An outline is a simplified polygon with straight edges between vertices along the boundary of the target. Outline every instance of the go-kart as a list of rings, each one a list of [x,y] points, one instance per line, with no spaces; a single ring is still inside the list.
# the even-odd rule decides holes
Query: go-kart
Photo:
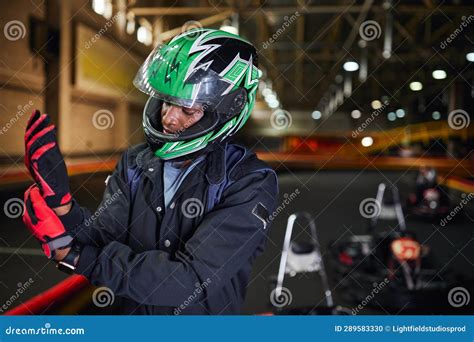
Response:
[[[270,297],[270,314],[275,315],[346,315],[351,313],[348,309],[335,304],[329,284],[317,234],[315,223],[308,212],[300,212],[289,216],[281,255],[278,273],[276,277],[272,279],[272,287]],[[293,295],[290,289],[283,286],[285,278],[288,277],[302,281],[310,274],[318,274],[320,281],[320,286],[322,289],[322,298],[319,302],[302,306],[290,306]],[[296,220],[304,218],[308,223],[309,231],[302,234],[305,238],[303,241],[293,238],[293,228]]]
[[[417,217],[428,219],[435,219],[448,215],[450,208],[450,200],[445,190],[437,186],[436,186],[423,189],[420,196],[415,193],[410,194],[407,201],[407,212]]]
[[[435,266],[428,245],[418,240],[414,232],[407,230],[398,192],[396,187],[391,188],[392,196],[390,207],[386,207],[384,197],[386,187],[383,183],[379,185],[376,201],[379,207],[376,214],[370,218],[367,233],[363,235],[354,235],[348,238],[339,240],[331,244],[332,265],[335,271],[336,288],[340,291],[344,299],[353,303],[353,314],[359,314],[366,306],[381,309],[388,313],[445,313],[454,308],[448,304],[448,293],[457,283],[452,274],[441,265]],[[396,219],[394,228],[387,231],[376,231],[377,222],[393,219],[393,215]]]

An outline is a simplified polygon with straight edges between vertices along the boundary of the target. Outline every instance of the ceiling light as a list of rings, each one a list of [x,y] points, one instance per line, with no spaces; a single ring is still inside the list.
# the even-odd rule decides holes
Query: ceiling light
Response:
[[[313,111],[312,113],[312,117],[314,120],[318,120],[320,119],[322,115],[321,112],[316,110],[317,111]]]
[[[92,3],[92,8],[94,11],[95,12],[100,15],[104,15],[106,11],[106,1],[104,0],[93,0]]]
[[[432,73],[432,77],[435,79],[444,79],[448,76],[447,75],[446,71],[440,69],[438,70],[434,70]]]
[[[270,108],[274,109],[278,108],[280,104],[278,100],[273,100],[275,101],[270,101],[268,104]]]
[[[406,114],[404,110],[402,109],[397,109],[396,112],[396,116],[399,118],[403,118],[405,115]]]
[[[388,120],[391,121],[395,121],[396,119],[396,114],[393,112],[389,112],[387,115]]]
[[[137,40],[142,43],[146,45],[151,45],[152,41],[152,34],[150,29],[144,26],[140,26],[137,31]]]
[[[354,119],[359,119],[361,117],[361,113],[360,110],[355,109],[355,111],[354,109],[351,113],[351,117]]]
[[[423,87],[422,83],[418,81],[414,81],[409,84],[409,88],[413,91],[419,91],[423,89]]]
[[[127,14],[127,18],[126,31],[128,34],[133,34],[135,30],[135,17],[132,12],[130,12]]]
[[[466,56],[466,60],[470,62],[474,62],[474,52],[469,52],[471,53],[467,53]]]
[[[379,100],[375,100],[371,102],[371,105],[372,109],[376,110],[381,108],[382,106],[381,100],[380,102]]]
[[[369,136],[370,137],[364,137],[361,141],[362,146],[366,147],[370,147],[373,143],[373,138]]]
[[[441,117],[441,115],[439,111],[434,111],[432,114],[432,118],[435,120],[439,120]]]
[[[276,95],[272,93],[269,94],[265,96],[264,97],[266,102],[271,102],[276,100]]]
[[[353,61],[348,61],[344,63],[343,68],[346,71],[350,72],[357,71],[359,68],[359,64],[357,62]]]
[[[272,90],[270,88],[266,88],[262,90],[262,94],[263,96],[267,96],[271,94],[272,94]]]

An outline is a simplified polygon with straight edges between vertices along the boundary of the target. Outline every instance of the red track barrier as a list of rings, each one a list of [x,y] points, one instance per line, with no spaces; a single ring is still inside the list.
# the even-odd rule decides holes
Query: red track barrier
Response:
[[[38,315],[45,314],[45,310],[50,310],[64,302],[71,296],[90,284],[88,280],[84,276],[78,275],[73,275],[49,289],[14,308],[6,312],[5,315]]]

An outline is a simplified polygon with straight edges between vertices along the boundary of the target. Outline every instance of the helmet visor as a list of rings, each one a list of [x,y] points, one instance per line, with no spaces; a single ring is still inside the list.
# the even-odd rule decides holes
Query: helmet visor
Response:
[[[152,51],[135,76],[134,85],[140,90],[148,95],[172,104],[189,108],[202,108],[206,111],[213,111],[230,114],[242,108],[228,108],[231,107],[240,107],[245,101],[245,95],[239,87],[231,81],[222,77],[217,73],[209,68],[212,62],[199,63],[198,54],[190,55],[181,50],[182,46],[160,45]],[[236,77],[237,81],[241,77]]]

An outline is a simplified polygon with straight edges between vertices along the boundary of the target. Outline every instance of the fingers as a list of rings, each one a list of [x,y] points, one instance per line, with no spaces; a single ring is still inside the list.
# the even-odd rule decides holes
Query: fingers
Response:
[[[51,207],[55,207],[69,203],[71,199],[67,182],[67,170],[60,150],[58,145],[56,129],[48,115],[35,111],[32,115],[27,125],[25,136],[25,165],[36,182],[39,188],[35,190],[31,189],[28,194],[33,199],[35,191],[41,194],[42,200],[46,199],[45,203]],[[36,215],[42,215],[38,211]]]
[[[40,190],[36,184],[34,184],[25,191],[23,221],[33,235],[42,245],[45,254],[50,258],[53,253],[53,249],[62,247],[71,242],[72,237],[68,236],[64,236],[66,233],[65,229],[61,222],[53,211],[47,205],[44,199],[41,195]]]
[[[32,114],[28,120],[26,129],[28,132],[28,130],[31,126],[41,115],[40,111],[36,109]]]
[[[38,184],[34,183],[25,191],[24,196],[24,203],[31,202],[31,193],[35,188],[39,190],[37,185]]]
[[[26,129],[25,136],[25,143],[38,132],[40,131],[49,125],[50,125],[51,121],[48,115],[47,114],[43,114],[41,115],[39,111],[36,111],[32,116],[29,121]]]
[[[42,145],[47,144],[52,142],[56,142],[56,135],[54,129],[54,125],[50,125],[37,133],[27,141],[25,141],[25,157],[24,161],[25,165],[31,172],[31,168],[32,156]]]
[[[25,202],[27,199],[28,197],[29,199],[29,195],[31,191],[34,187],[38,187],[37,186],[34,182],[33,184],[29,186],[27,190],[25,191],[24,198]]]
[[[53,211],[49,208],[46,202],[41,194],[39,187],[36,186],[30,190],[29,196],[33,209],[34,213],[38,220],[42,221],[47,219],[52,215],[56,216],[55,215]]]
[[[36,220],[40,223],[37,227],[36,235],[37,233],[42,240],[48,239],[54,239],[60,236],[66,232],[63,225],[55,213],[47,204],[40,191],[39,187],[35,187],[31,189],[29,194],[30,202],[32,206],[33,214]]]
[[[44,200],[41,195],[39,187],[36,184],[32,186],[27,190],[29,199],[35,206],[35,203],[40,203],[40,204],[45,201]]]
[[[32,174],[39,187],[44,198],[56,195],[56,193],[51,186],[45,179],[39,170],[38,162],[34,162],[31,169]],[[55,143],[52,144],[43,146],[43,147],[37,150],[37,156],[33,155],[33,158],[40,158],[40,156],[53,148]],[[44,177],[47,177],[52,170],[49,170],[47,175]],[[37,159],[32,159],[35,160]]]
[[[34,136],[41,132],[50,125],[50,117],[46,114],[41,114],[40,110],[35,110],[31,116],[28,122],[24,138],[25,146],[25,153],[24,162],[26,167],[30,170],[31,154],[31,144],[32,146],[31,140],[35,140]]]
[[[56,142],[47,142],[49,143],[39,145],[42,146],[39,148],[32,154],[31,159],[33,161],[39,160],[41,157],[42,156],[48,151],[55,148],[57,146]],[[48,169],[51,171],[58,165],[55,165],[51,168]]]
[[[27,156],[31,159],[31,155],[34,154],[37,149],[46,144],[52,143],[56,143],[55,125],[50,125],[40,131],[30,139],[27,143],[25,152]]]
[[[33,225],[37,224],[37,219],[35,214],[33,208],[32,202],[30,196],[32,189],[36,187],[37,189],[37,184],[33,184],[25,191],[24,198],[23,222],[29,227]]]

